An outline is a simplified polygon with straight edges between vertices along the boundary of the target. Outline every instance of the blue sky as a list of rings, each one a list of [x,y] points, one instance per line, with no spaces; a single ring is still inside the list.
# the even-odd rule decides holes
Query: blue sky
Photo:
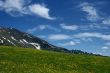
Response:
[[[67,48],[70,49],[76,49],[89,52],[110,56],[110,11],[109,7],[110,3],[110,0],[67,0],[13,0],[0,0],[0,26],[7,27],[13,27],[18,29],[22,31],[30,33],[43,39],[54,45]]]

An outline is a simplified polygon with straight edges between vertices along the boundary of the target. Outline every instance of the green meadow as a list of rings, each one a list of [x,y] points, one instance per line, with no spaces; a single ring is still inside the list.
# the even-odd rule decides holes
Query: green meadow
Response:
[[[1,46],[0,49],[0,73],[110,73],[110,57],[99,56],[87,55],[82,55],[74,54],[64,53],[48,51],[44,51],[32,49],[26,48],[13,47],[5,46]]]

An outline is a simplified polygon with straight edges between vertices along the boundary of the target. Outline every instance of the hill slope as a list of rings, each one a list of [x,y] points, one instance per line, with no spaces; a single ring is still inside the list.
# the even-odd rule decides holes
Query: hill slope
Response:
[[[36,36],[34,36],[30,34],[20,31],[14,28],[6,28],[0,27],[0,46],[13,46],[25,48],[31,48],[41,50],[55,51],[60,52],[72,53],[83,54],[89,54],[94,55],[91,53],[84,52],[80,50],[69,50],[65,48],[55,46],[51,44],[44,40],[43,40],[40,38]]]
[[[0,73],[110,73],[110,57],[95,56],[89,55],[91,56],[85,55],[78,55],[63,53],[53,52],[45,51],[30,49],[26,49],[14,47],[0,47]]]
[[[18,30],[14,28],[6,28],[0,27],[0,45],[4,46],[2,45],[9,46],[16,46],[26,48],[32,48],[40,50],[49,50],[53,51],[66,52],[70,52],[70,51],[64,48],[58,47],[51,44],[46,41],[41,39],[38,37],[32,35]]]

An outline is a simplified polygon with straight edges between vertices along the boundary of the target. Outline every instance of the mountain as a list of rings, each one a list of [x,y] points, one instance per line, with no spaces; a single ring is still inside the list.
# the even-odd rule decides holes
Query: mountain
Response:
[[[14,28],[0,28],[0,45],[9,46],[14,46],[26,48],[32,48],[40,50],[47,50],[64,52],[68,52],[70,51],[64,48],[58,47],[57,47],[51,44],[46,41],[39,38],[30,34],[23,32],[20,31]]]
[[[47,50],[51,51],[64,52],[68,53],[81,54],[91,54],[93,53],[89,53],[78,50],[68,50],[64,48],[55,46],[51,44],[44,40],[40,39],[40,38],[24,32],[22,32],[14,28],[6,28],[0,27],[0,46],[13,46],[27,48],[32,48],[40,50]]]

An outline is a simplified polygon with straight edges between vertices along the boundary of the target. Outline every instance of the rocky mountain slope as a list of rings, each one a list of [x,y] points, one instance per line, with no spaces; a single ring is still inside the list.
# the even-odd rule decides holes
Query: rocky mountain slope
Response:
[[[68,53],[81,54],[87,54],[92,55],[90,54],[94,55],[92,53],[82,52],[84,51],[78,50],[70,50],[60,47],[55,46],[51,44],[44,40],[40,39],[40,38],[24,32],[22,32],[14,28],[6,28],[0,27],[0,46],[12,46],[26,48],[31,48],[39,50],[46,50],[51,51],[64,52]]]
[[[39,38],[30,34],[23,32],[20,31],[14,28],[0,28],[0,45],[9,46],[14,46],[28,48],[34,48],[40,50],[45,50],[58,51],[69,52],[69,50],[59,47],[57,47],[47,42],[46,41]]]

